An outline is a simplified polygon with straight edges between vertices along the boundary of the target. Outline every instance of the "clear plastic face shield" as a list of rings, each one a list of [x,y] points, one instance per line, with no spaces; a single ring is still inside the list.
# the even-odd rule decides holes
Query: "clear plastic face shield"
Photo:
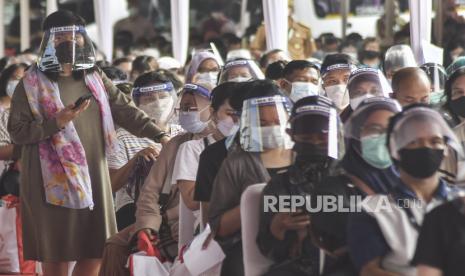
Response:
[[[261,152],[278,148],[289,149],[293,148],[293,143],[290,137],[286,132],[290,111],[291,105],[288,98],[277,95],[278,96],[255,98],[244,101],[240,124],[240,143],[243,150],[250,152]]]
[[[407,45],[395,45],[388,49],[385,55],[384,69],[386,76],[388,80],[392,80],[394,73],[399,70],[406,67],[416,67],[417,65],[412,49]]]
[[[210,114],[209,110],[210,104],[210,90],[200,85],[192,84],[185,84],[179,98],[179,100],[176,109],[179,118],[179,122],[183,129],[191,133],[199,133],[203,131],[207,126],[209,122]]]
[[[373,97],[384,97],[389,98],[389,94],[393,92],[392,91],[390,84],[380,70],[369,68],[360,68],[351,73],[348,83],[346,92],[350,100],[350,105],[353,111],[357,108],[363,100]]]
[[[419,67],[427,74],[429,79],[430,79],[431,85],[430,104],[435,105],[439,105],[445,101],[444,93],[445,85],[447,78],[447,74],[443,66],[439,64],[433,63],[426,63]]]
[[[384,169],[392,165],[392,163],[387,146],[387,131],[390,118],[402,110],[397,101],[389,98],[381,97],[372,97],[374,98],[365,99],[354,112],[344,126],[344,135],[351,146],[365,161],[373,167],[380,169]]]
[[[296,109],[292,119],[290,121],[291,128],[290,131],[293,141],[298,145],[299,143],[299,148],[295,148],[297,155],[302,154],[305,146],[300,150],[300,146],[310,144],[318,153],[337,160],[343,156],[344,152],[344,140],[342,134],[342,126],[337,111],[334,107],[319,105],[304,105]]]
[[[62,72],[64,64],[71,66],[72,70],[84,70],[94,67],[96,60],[93,45],[89,37],[88,37],[84,26],[80,26],[72,25],[74,26],[55,27],[45,32],[40,48],[40,52],[38,62],[38,66],[41,71],[54,72]]]
[[[353,64],[342,63],[340,64],[334,64],[322,69],[321,73],[322,83],[322,87],[326,96],[332,100],[340,112],[349,105],[349,96],[350,95],[346,94],[347,85],[350,75],[357,68]]]
[[[444,149],[445,154],[450,154],[450,150],[454,150],[458,160],[463,161],[464,153],[460,142],[453,132],[439,113],[431,108],[423,107],[417,107],[406,111],[400,119],[395,124],[391,133],[389,143],[389,149],[392,157],[396,160],[400,160],[399,151],[405,148],[414,147],[427,147],[435,149]]]
[[[139,87],[133,87],[133,98],[138,107],[145,112],[159,124],[164,125],[168,123],[174,114],[174,108],[177,101],[177,97],[176,92],[172,83],[170,82],[160,83]]]
[[[235,60],[225,64],[220,74],[219,80],[219,84],[226,82],[242,82],[261,79],[265,79],[263,73],[255,62],[251,60]]]

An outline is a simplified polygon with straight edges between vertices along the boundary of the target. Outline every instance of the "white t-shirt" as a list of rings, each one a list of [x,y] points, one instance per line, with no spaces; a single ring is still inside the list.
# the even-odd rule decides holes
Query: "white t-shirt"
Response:
[[[180,146],[177,153],[171,181],[172,185],[176,185],[178,180],[196,181],[196,177],[199,163],[199,159],[200,155],[205,148],[205,143],[204,138],[197,140],[193,140],[185,142]],[[200,222],[200,211],[196,210],[198,211],[193,211],[193,214],[196,219],[194,226],[194,229]],[[216,142],[212,135],[207,135],[208,145]]]
[[[193,140],[185,142],[180,146],[177,153],[176,160],[174,165],[171,183],[174,185],[180,180],[195,181],[197,173],[199,162],[200,153],[201,154],[205,148],[205,143],[203,138],[198,140]],[[209,145],[216,142],[212,135],[208,135],[207,137]]]

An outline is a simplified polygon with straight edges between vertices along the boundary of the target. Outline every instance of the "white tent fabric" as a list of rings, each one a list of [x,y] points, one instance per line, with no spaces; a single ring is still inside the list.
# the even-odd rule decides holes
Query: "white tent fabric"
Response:
[[[243,245],[243,249],[244,271],[246,276],[257,276],[262,275],[267,272],[270,266],[273,262],[262,254],[257,246],[256,239],[258,233],[260,209],[260,198],[262,191],[266,185],[266,183],[262,183],[249,186],[243,193],[241,197],[240,207],[241,219],[241,230]]]
[[[173,57],[177,60],[182,64],[184,64],[187,58],[188,43],[189,37],[189,0],[171,0],[171,27],[172,39]]]
[[[425,61],[423,55],[422,47],[422,43],[431,41],[431,32],[432,4],[432,0],[409,0],[410,16],[410,23],[411,45],[413,51],[418,64],[423,64]]]
[[[113,27],[112,16],[110,11],[112,2],[111,0],[99,0],[94,2],[94,10],[96,21],[98,37],[97,43],[100,51],[102,51],[105,55],[107,60],[111,60],[113,51]]]
[[[30,14],[30,9],[29,0],[20,0],[20,47],[21,51],[25,50],[29,48],[30,48],[30,20],[29,22]]]
[[[263,7],[265,23],[267,51],[274,49],[281,49],[287,52],[288,38],[288,5],[287,1],[279,0],[263,0]]]
[[[57,1],[58,0],[47,0],[46,5],[46,14],[48,15],[58,10]]]

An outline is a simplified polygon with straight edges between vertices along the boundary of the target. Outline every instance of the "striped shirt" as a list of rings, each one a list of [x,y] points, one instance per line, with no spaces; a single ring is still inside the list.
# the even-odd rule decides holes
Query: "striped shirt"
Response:
[[[108,165],[110,169],[119,169],[125,165],[140,151],[146,148],[150,147],[154,147],[158,150],[161,150],[161,145],[156,143],[150,139],[146,138],[140,138],[135,136],[131,134],[127,131],[122,128],[118,128],[116,131],[117,138],[120,147],[120,151],[108,157]],[[134,200],[126,193],[126,185],[119,189],[116,193],[115,206],[116,212],[122,207],[126,205],[134,202]]]

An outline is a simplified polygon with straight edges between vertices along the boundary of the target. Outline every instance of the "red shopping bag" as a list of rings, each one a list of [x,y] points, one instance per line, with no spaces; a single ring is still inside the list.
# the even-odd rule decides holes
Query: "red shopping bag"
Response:
[[[12,273],[35,274],[36,270],[36,261],[25,261],[23,257],[22,226],[20,211],[19,197],[9,195],[0,199],[0,221],[2,222],[0,225],[0,273]]]

